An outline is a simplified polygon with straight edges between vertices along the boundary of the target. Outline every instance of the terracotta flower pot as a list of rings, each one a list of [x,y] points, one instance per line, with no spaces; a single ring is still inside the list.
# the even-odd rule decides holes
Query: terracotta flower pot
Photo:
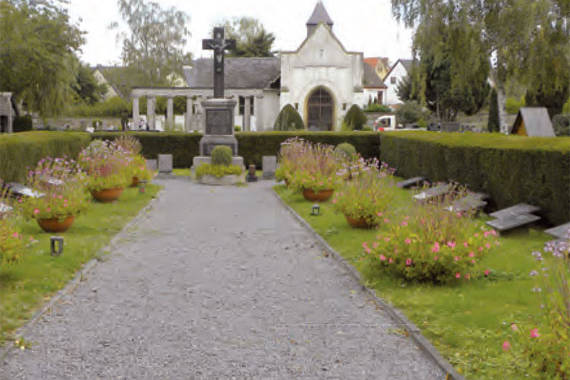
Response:
[[[362,217],[357,219],[355,219],[345,214],[345,217],[349,225],[354,228],[369,229],[376,227],[376,225],[374,224],[369,223],[366,219]]]
[[[72,215],[62,220],[56,218],[50,219],[37,219],[37,222],[42,229],[46,232],[53,233],[61,233],[66,231],[70,228],[74,221],[75,217]]]
[[[132,178],[132,181],[130,187],[133,188],[138,186],[139,182],[140,182],[138,176],[137,178],[136,176]]]
[[[334,190],[332,189],[328,189],[322,190],[315,192],[311,189],[304,189],[303,191],[303,195],[305,199],[310,201],[317,202],[322,202],[326,201],[331,197],[334,192]]]
[[[91,193],[96,200],[103,203],[107,203],[112,202],[118,199],[124,190],[124,188],[116,188],[112,189],[105,189],[98,191],[91,191]]]

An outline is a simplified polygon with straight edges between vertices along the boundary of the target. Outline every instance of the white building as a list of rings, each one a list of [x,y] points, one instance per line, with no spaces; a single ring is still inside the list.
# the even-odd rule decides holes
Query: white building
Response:
[[[406,77],[407,77],[411,69],[412,64],[413,60],[398,59],[394,64],[389,71],[384,79],[384,83],[387,87],[386,93],[386,97],[384,103],[391,106],[394,105],[401,104],[404,102],[397,96],[397,87],[400,82]]]

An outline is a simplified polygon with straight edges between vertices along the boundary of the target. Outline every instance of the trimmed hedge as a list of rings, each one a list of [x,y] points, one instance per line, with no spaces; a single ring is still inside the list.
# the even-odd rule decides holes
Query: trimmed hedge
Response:
[[[76,158],[81,150],[90,143],[91,139],[89,133],[77,132],[23,132],[17,133],[0,135],[0,178],[6,182],[16,181],[21,182],[25,181],[26,176],[28,169],[35,167],[38,161],[45,157],[60,157],[65,155],[72,158]]]
[[[388,132],[381,135],[381,159],[398,169],[398,175],[405,177],[424,176],[434,181],[445,181],[452,180],[468,186],[471,190],[484,192],[490,195],[497,207],[502,208],[523,202],[540,206],[544,217],[556,225],[570,221],[570,138],[533,138],[492,134],[409,132]]]
[[[347,142],[353,145],[359,153],[366,158],[379,157],[380,139],[379,134],[374,132],[304,132],[290,131],[276,132],[268,132],[243,132],[234,134],[238,141],[238,154],[244,158],[247,165],[254,164],[260,169],[263,156],[277,155],[280,149],[280,144],[290,138],[297,136],[313,142],[334,145]],[[157,155],[166,153],[173,154],[174,168],[187,168],[191,166],[193,157],[199,155],[199,144],[202,134],[141,132],[129,132],[129,134],[139,139],[143,147],[142,154],[147,158],[155,159]],[[94,138],[105,139],[115,139],[120,133],[99,132],[94,134]]]

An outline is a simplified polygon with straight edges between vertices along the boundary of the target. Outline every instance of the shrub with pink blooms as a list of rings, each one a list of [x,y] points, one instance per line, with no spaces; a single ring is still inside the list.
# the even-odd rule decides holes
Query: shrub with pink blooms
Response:
[[[444,208],[456,198],[451,196],[435,204],[417,204],[412,214],[397,220],[386,219],[384,223],[388,224],[388,231],[379,234],[374,242],[363,243],[365,257],[376,267],[381,270],[410,281],[431,282],[440,284],[468,280],[480,274],[479,261],[498,243],[496,231],[485,228],[467,215],[450,212]]]
[[[114,142],[95,140],[79,154],[79,162],[82,168],[88,174],[87,186],[90,191],[98,191],[106,189],[124,188],[132,182],[133,173],[131,167],[132,156],[130,152]]]
[[[534,286],[531,290],[541,299],[541,306],[540,313],[534,324],[512,323],[507,342],[509,346],[508,350],[517,362],[527,364],[526,372],[534,378],[555,379],[570,379],[570,230],[568,239],[560,241],[547,243],[543,252],[532,252],[538,266],[528,274],[536,280]],[[526,360],[522,360],[516,355],[523,355]]]
[[[295,169],[289,173],[289,178],[290,186],[296,190],[301,191],[306,189],[310,189],[316,192],[321,190],[336,189],[343,179],[337,175],[338,163],[333,146],[320,144],[313,144],[305,142],[299,154],[295,160]]]

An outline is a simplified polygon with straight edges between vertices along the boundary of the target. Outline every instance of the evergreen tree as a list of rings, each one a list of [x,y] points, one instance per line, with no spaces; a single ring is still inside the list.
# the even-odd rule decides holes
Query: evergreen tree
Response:
[[[274,130],[279,131],[288,131],[301,130],[305,128],[302,118],[292,105],[288,104],[282,109],[277,118],[274,125]]]
[[[495,89],[492,89],[490,95],[489,104],[488,127],[488,131],[492,133],[495,132],[500,132],[499,114],[498,110],[497,93]]]

